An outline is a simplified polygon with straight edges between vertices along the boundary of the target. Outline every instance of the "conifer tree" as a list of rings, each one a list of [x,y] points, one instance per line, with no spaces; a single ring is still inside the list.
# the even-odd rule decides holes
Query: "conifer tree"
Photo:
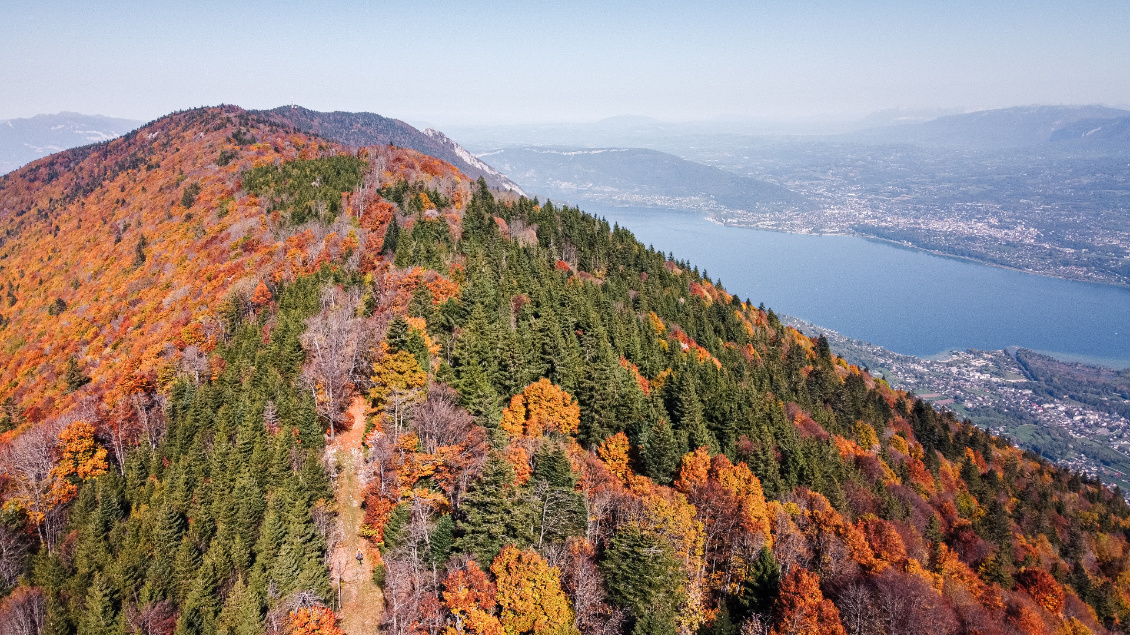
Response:
[[[458,551],[473,554],[479,562],[491,562],[505,544],[514,544],[524,547],[533,541],[533,511],[523,499],[522,493],[514,482],[515,475],[513,467],[498,453],[493,453],[488,459],[478,482],[464,497],[460,509],[461,517],[458,523],[455,547]]]
[[[578,438],[584,445],[595,446],[621,428],[617,416],[618,396],[615,391],[619,386],[617,374],[619,366],[603,329],[597,326],[585,333],[583,342],[585,373],[581,378],[579,400],[582,414]]]
[[[706,426],[703,414],[702,404],[697,394],[694,381],[688,370],[684,369],[678,376],[673,415],[676,422],[676,429],[680,435],[686,439],[687,446],[683,450],[690,451],[699,447],[705,447],[714,452],[718,451],[717,442]]]
[[[113,606],[114,600],[112,593],[111,586],[101,573],[96,573],[86,590],[84,608],[78,623],[78,635],[114,635],[118,630]]]
[[[629,611],[636,624],[634,632],[647,633],[674,633],[674,610],[680,600],[678,572],[678,564],[670,552],[670,546],[661,539],[645,534],[637,528],[629,526],[617,531],[601,563],[601,569],[604,574],[610,599]]]
[[[658,417],[646,434],[640,448],[640,454],[644,473],[658,482],[664,484],[670,484],[681,457],[680,448],[671,427],[664,418]]]
[[[395,254],[399,243],[400,233],[399,225],[395,213],[394,213],[386,229],[381,250],[385,254]]]

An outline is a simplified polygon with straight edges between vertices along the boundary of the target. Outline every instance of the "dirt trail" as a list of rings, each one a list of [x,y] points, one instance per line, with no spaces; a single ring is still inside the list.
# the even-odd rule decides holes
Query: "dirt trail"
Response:
[[[329,444],[327,451],[341,469],[337,478],[335,497],[337,502],[343,535],[331,556],[331,580],[336,590],[340,579],[340,626],[347,635],[374,635],[378,632],[383,605],[383,594],[371,579],[376,552],[358,533],[364,514],[361,506],[364,492],[356,471],[363,459],[362,441],[365,425],[365,404],[363,398],[356,396],[348,411],[348,419],[352,428],[341,433]],[[359,551],[365,556],[360,566],[356,558]]]

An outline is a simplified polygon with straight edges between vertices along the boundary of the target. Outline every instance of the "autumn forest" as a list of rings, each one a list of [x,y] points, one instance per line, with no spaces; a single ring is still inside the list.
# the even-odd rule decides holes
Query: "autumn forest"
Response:
[[[827,341],[784,326],[769,307],[732,295],[704,270],[639,243],[629,231],[578,210],[493,190],[434,157],[392,146],[348,147],[309,133],[278,117],[227,106],[174,113],[115,140],[50,155],[0,179],[0,633],[22,635],[339,635],[343,633],[537,635],[1096,634],[1130,630],[1130,511],[1121,492],[1047,462],[887,384],[832,354]]]

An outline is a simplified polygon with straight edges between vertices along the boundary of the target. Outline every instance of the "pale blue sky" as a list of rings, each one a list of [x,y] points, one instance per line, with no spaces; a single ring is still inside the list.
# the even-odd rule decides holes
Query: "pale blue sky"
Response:
[[[450,124],[592,120],[628,113],[673,120],[699,120],[722,116],[762,119],[848,118],[891,107],[998,107],[1040,103],[1130,105],[1130,0],[969,2],[563,2],[67,2],[2,0],[0,10],[0,119],[67,110],[148,120],[177,109],[225,102],[256,109],[294,102],[320,110],[367,110],[408,120]]]

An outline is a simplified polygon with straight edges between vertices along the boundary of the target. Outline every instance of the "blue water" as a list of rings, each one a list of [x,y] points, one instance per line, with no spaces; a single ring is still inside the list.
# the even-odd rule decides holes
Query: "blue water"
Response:
[[[858,237],[797,235],[717,225],[694,213],[679,210],[607,207],[583,204],[585,210],[628,228],[643,242],[708,271],[713,280],[721,279],[728,291],[781,312],[908,355],[930,356],[949,350],[972,348],[989,350],[1018,345],[1062,358],[1120,368],[1130,367],[1130,289],[1043,277],[931,254]]]

